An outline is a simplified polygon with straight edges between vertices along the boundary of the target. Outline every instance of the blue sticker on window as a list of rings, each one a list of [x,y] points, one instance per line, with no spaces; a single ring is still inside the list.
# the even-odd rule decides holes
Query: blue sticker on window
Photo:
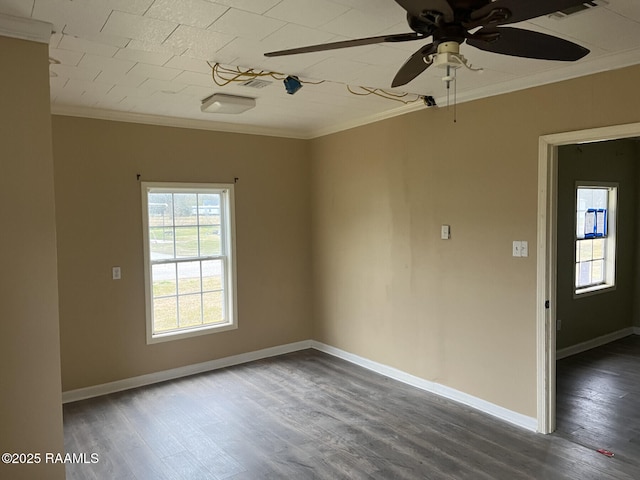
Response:
[[[607,209],[588,209],[585,214],[584,238],[593,238],[606,237],[607,233]]]

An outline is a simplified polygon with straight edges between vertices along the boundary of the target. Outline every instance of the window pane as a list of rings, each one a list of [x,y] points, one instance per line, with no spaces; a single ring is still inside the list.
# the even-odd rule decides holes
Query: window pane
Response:
[[[197,194],[174,194],[174,207],[175,225],[197,225]]]
[[[221,244],[220,225],[216,226],[204,226],[200,227],[200,256],[213,256],[221,254]]]
[[[585,262],[581,263],[576,263],[576,287],[583,287],[587,286],[591,284],[591,262]]]
[[[175,228],[176,256],[177,258],[194,257],[198,256],[198,226],[183,226]]]
[[[173,226],[173,199],[171,194],[165,193],[148,193],[148,214],[149,226]]]
[[[580,240],[577,242],[578,246],[578,251],[577,262],[583,262],[592,260],[593,256],[593,240],[587,240]]]
[[[178,263],[178,294],[198,293],[201,291],[200,276],[200,264],[199,260],[194,262]]]
[[[594,189],[590,188],[577,188],[577,211],[584,211],[589,208],[593,208],[593,193]]]
[[[174,254],[173,229],[170,227],[150,227],[149,231],[150,255],[152,260],[171,258],[173,258]]]
[[[204,323],[219,323],[224,321],[223,297],[222,292],[212,292],[203,294],[203,319]]]
[[[199,224],[202,225],[211,225],[219,223],[220,213],[220,194],[198,194],[198,202]]]
[[[592,240],[593,250],[593,259],[604,259],[605,255],[605,244],[606,240],[603,238],[600,238]]]
[[[163,264],[161,265],[152,265],[153,298],[172,295],[176,295],[176,264]]]
[[[193,295],[179,296],[179,325],[181,328],[202,325],[201,306],[201,297],[198,293],[197,295]]]
[[[576,238],[580,239],[584,238],[585,220],[585,218],[586,210],[579,210],[577,211],[576,222]]]
[[[591,275],[592,275],[591,282],[594,285],[600,284],[604,282],[604,260],[595,260],[592,262],[592,266]]]
[[[593,202],[590,208],[601,209],[607,209],[608,189],[604,188],[598,188],[592,190],[593,194]]]
[[[153,329],[155,333],[166,331],[178,328],[177,317],[177,304],[176,297],[168,297],[166,298],[154,299],[153,304],[154,309],[153,312]]]
[[[223,289],[223,278],[222,273],[223,265],[221,260],[214,260],[202,262],[202,286],[203,291],[217,291]]]

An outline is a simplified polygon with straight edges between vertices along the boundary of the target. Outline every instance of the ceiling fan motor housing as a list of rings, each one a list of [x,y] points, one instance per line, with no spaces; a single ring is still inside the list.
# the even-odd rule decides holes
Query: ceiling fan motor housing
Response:
[[[459,43],[451,41],[453,42],[443,42],[438,45],[438,49],[433,59],[433,66],[445,69],[447,67],[456,68],[460,68],[465,61],[464,57],[459,52]]]

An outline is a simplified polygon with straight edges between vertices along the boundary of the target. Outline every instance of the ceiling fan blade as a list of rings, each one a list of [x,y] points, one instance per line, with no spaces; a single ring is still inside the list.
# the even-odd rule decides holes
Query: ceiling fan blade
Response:
[[[426,11],[436,11],[443,14],[445,22],[452,22],[454,19],[454,13],[453,9],[447,0],[396,0],[397,3],[411,15],[418,18],[422,17],[422,13]]]
[[[469,37],[467,41],[468,44],[482,50],[502,54],[521,57],[547,60],[570,61],[576,61],[588,54],[589,50],[575,43],[553,36],[537,32],[510,27],[499,27],[493,28],[485,27]]]
[[[407,84],[427,69],[430,65],[423,60],[425,56],[433,54],[437,52],[437,46],[434,42],[423,47],[412,55],[403,65],[397,73],[392,82],[392,87],[397,87]]]
[[[495,21],[489,21],[485,25],[499,25],[519,22],[546,15],[575,6],[585,3],[585,0],[497,0],[472,12],[471,16],[471,20],[479,20],[490,15],[491,12],[497,9],[505,9],[512,13],[507,19],[499,18]]]
[[[377,36],[329,43],[308,46],[284,50],[265,53],[264,56],[271,57],[281,56],[304,53],[324,51],[372,44],[390,42],[401,42],[417,40],[425,38],[425,36],[415,32],[401,34]]]

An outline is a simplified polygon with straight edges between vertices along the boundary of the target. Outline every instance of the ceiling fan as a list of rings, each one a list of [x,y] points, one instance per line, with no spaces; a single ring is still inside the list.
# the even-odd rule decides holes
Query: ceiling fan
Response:
[[[401,67],[392,82],[392,88],[409,83],[433,64],[466,65],[466,59],[459,54],[459,46],[466,41],[469,45],[485,51],[514,56],[547,60],[576,61],[588,54],[589,50],[572,42],[546,34],[502,25],[524,21],[582,4],[584,0],[395,0],[407,13],[407,21],[413,32],[363,38],[309,46],[265,53],[266,57],[272,57],[329,50],[387,42],[392,43],[419,40],[432,37],[433,41],[417,50]]]

